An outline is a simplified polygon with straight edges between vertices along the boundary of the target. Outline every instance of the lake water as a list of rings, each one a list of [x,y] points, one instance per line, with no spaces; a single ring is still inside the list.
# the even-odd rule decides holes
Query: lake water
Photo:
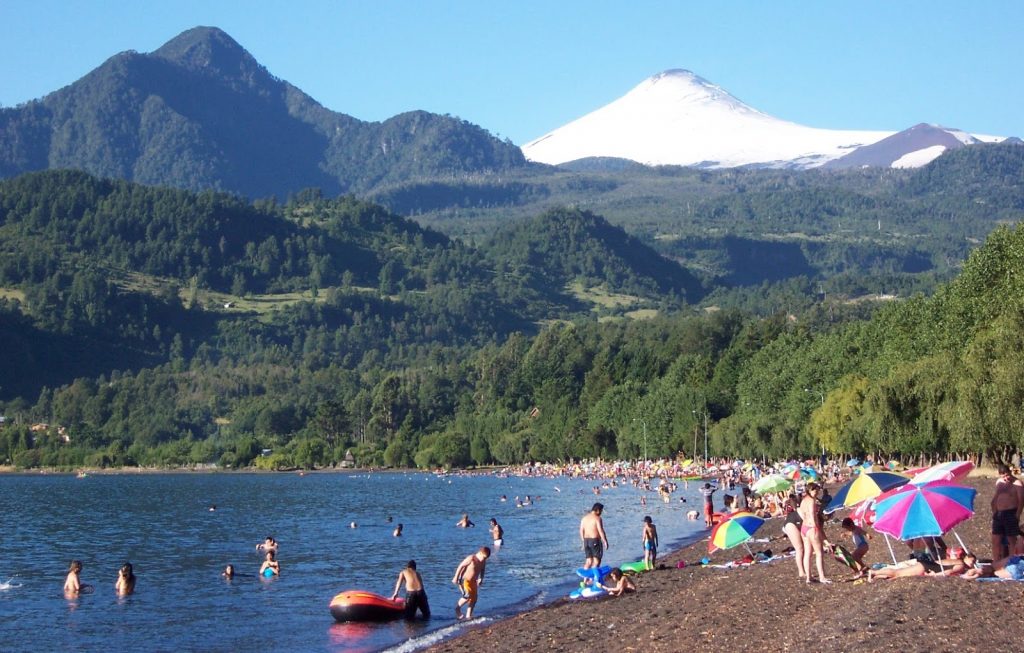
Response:
[[[338,651],[415,650],[465,627],[454,620],[454,605],[460,595],[450,581],[457,563],[481,546],[491,544],[486,522],[494,516],[505,529],[505,545],[491,557],[475,614],[481,619],[494,619],[565,595],[576,584],[574,570],[583,563],[578,536],[578,521],[595,500],[592,481],[511,477],[383,473],[249,474],[195,474],[93,475],[81,479],[64,475],[0,475],[0,511],[3,521],[0,585],[0,649],[7,651],[69,650],[210,651]],[[663,552],[702,533],[703,521],[687,521],[684,512],[701,505],[692,485],[682,502],[663,503],[647,492],[648,506],[640,506],[640,491],[630,487],[607,488],[601,493],[610,545],[604,561],[613,565],[641,558],[641,517],[650,514],[659,530]],[[430,621],[376,625],[334,623],[327,605],[336,592],[361,588],[390,596],[397,574],[409,559],[417,559],[434,615]],[[280,542],[281,577],[265,581],[255,576],[262,559],[254,546],[269,534]],[[63,598],[62,585],[70,559],[83,561],[82,581],[96,590],[73,601]],[[116,598],[113,587],[119,566],[132,561],[138,581],[135,595]],[[225,582],[219,575],[228,562],[243,576]],[[477,525],[463,530],[453,525],[465,511]],[[515,496],[540,496],[532,506],[516,508]],[[404,523],[404,537],[391,536],[395,524]]]

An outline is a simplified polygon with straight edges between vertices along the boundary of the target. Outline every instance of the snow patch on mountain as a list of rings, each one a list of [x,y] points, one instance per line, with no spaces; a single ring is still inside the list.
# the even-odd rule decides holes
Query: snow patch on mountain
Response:
[[[647,79],[621,98],[523,146],[523,151],[528,159],[542,163],[559,164],[590,157],[614,157],[628,159],[649,165],[679,165],[718,168],[749,166],[811,168],[840,157],[863,145],[877,142],[893,132],[819,129],[781,120],[750,107],[720,87],[687,70],[669,70]]]
[[[915,168],[924,166],[937,158],[948,149],[942,145],[935,145],[905,154],[891,163],[891,168]]]

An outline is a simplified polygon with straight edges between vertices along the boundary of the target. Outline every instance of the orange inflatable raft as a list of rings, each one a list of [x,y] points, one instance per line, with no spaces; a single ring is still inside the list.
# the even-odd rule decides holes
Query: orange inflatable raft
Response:
[[[331,614],[337,622],[358,621],[388,621],[404,617],[404,600],[400,598],[394,600],[371,592],[358,590],[350,590],[338,594],[331,600],[329,607]]]

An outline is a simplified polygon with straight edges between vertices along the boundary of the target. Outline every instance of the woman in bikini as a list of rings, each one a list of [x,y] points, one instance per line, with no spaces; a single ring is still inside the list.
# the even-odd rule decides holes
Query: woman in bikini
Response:
[[[832,582],[825,577],[823,562],[824,536],[821,514],[818,504],[818,499],[821,495],[821,486],[814,482],[807,484],[806,493],[801,501],[798,509],[803,523],[800,528],[804,550],[803,557],[803,563],[807,583],[811,583],[811,569],[810,565],[811,553],[814,553],[816,566],[820,583],[827,584]]]
[[[802,519],[799,513],[795,496],[791,496],[786,499],[783,510],[785,517],[783,528],[783,532],[788,538],[794,550],[796,564],[798,572],[798,578],[803,578],[806,576],[804,563],[804,548],[803,539],[801,533]]]

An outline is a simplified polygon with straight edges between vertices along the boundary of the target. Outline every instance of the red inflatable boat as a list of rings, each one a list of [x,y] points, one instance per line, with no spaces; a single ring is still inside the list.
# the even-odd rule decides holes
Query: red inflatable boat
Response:
[[[404,600],[400,598],[393,600],[371,592],[358,590],[350,590],[338,594],[330,601],[329,608],[331,613],[337,622],[356,621],[387,621],[404,617]]]

